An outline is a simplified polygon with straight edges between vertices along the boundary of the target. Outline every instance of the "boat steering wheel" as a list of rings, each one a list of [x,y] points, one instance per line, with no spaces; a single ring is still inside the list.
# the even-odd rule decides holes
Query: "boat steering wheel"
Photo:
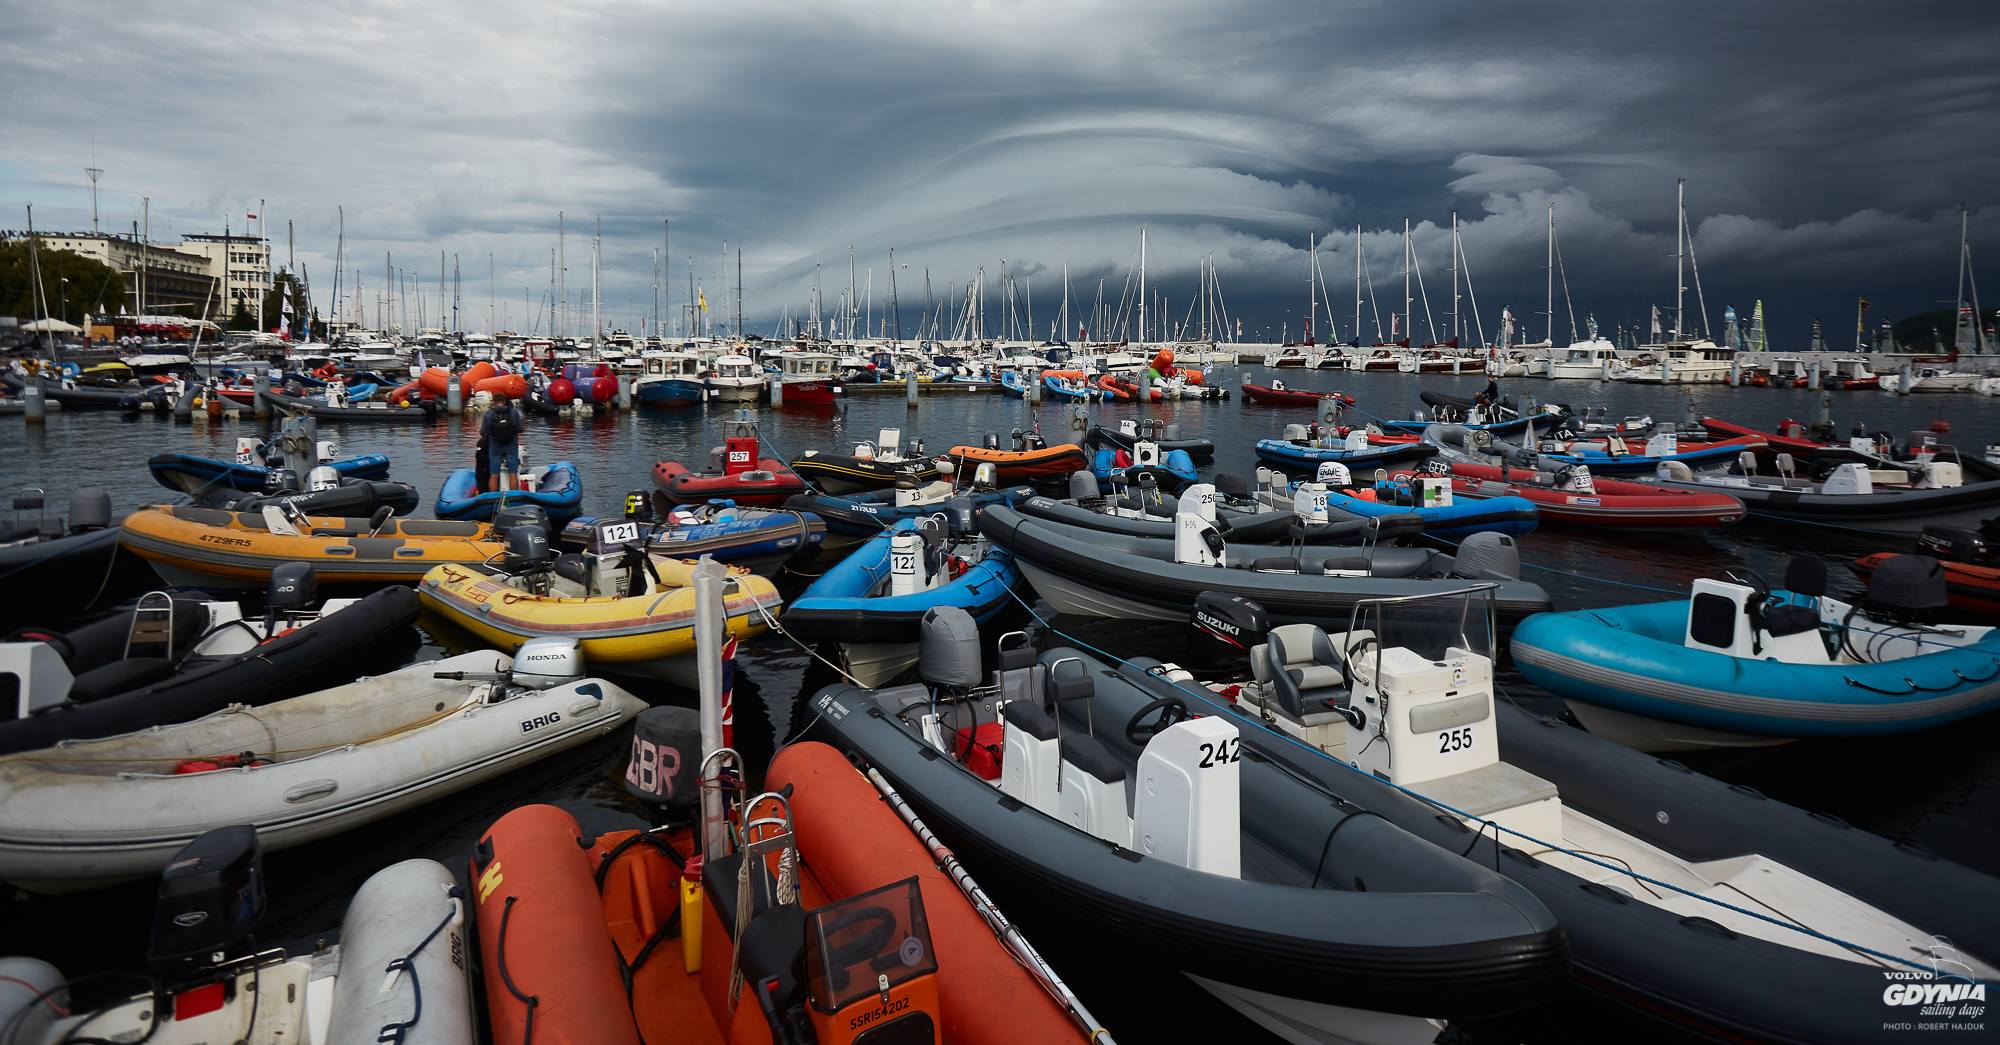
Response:
[[[1187,704],[1179,696],[1167,696],[1152,700],[1138,709],[1128,721],[1125,728],[1125,735],[1131,743],[1143,747],[1160,732],[1191,717]]]
[[[823,927],[822,937],[828,939],[846,930],[858,930],[856,937],[845,943],[829,946],[826,957],[828,969],[843,980],[849,966],[876,958],[888,943],[897,926],[896,916],[885,907],[869,906],[839,915]]]

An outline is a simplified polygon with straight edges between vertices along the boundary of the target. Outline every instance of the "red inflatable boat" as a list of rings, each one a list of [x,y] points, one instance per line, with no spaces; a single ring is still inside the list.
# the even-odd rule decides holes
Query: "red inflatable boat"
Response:
[[[1247,403],[1259,405],[1317,407],[1325,402],[1332,401],[1344,405],[1352,405],[1355,401],[1351,395],[1339,392],[1323,392],[1258,385],[1245,381],[1241,387]]]
[[[1034,978],[878,792],[831,746],[800,742],[778,753],[765,786],[790,792],[789,809],[771,793],[754,800],[743,834],[753,848],[695,858],[689,832],[618,831],[585,837],[572,815],[551,805],[527,805],[502,816],[478,842],[470,868],[492,1041],[552,1045],[759,1043],[800,1038],[773,1032],[772,1021],[812,1024],[812,1039],[827,1045],[867,1042],[1084,1043],[1088,1037],[1068,1008]],[[777,874],[787,826],[797,859],[790,884]],[[750,912],[738,913],[746,861]]]
[[[730,499],[743,506],[775,507],[806,490],[805,482],[780,459],[760,456],[759,443],[752,426],[740,421],[721,449],[712,454],[708,472],[695,472],[679,461],[657,462],[653,472],[655,484],[670,504],[701,504],[713,499]]]
[[[1562,488],[1553,474],[1528,469],[1461,463],[1452,464],[1453,496],[1476,500],[1504,496],[1520,497],[1534,503],[1543,522],[1627,529],[1698,529],[1734,524],[1745,518],[1743,503],[1725,493],[1668,489],[1643,483],[1591,476],[1587,488]],[[1399,481],[1424,473],[1398,472]]]

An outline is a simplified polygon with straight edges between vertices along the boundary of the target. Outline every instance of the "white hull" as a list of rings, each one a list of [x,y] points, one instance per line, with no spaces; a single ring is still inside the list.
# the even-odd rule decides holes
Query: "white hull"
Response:
[[[1662,752],[1749,748],[1774,746],[1790,743],[1790,738],[1744,735],[1653,719],[1580,701],[1565,701],[1582,725],[1592,734],[1641,751]]]
[[[843,659],[849,672],[859,684],[867,688],[879,688],[916,666],[919,658],[919,646],[915,643],[846,643],[843,647]]]

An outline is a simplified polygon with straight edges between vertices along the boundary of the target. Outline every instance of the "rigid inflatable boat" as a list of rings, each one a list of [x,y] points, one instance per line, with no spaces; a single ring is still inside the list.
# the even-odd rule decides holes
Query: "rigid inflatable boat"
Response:
[[[201,496],[220,491],[264,492],[272,488],[274,469],[263,464],[240,461],[228,461],[176,451],[155,454],[148,462],[149,473],[164,487],[194,496]],[[367,454],[326,462],[343,478],[381,480],[389,478],[390,458],[381,454]]]
[[[509,533],[506,552],[498,566],[440,565],[425,576],[417,591],[426,607],[503,651],[514,652],[536,637],[557,636],[576,641],[593,670],[658,676],[683,686],[692,686],[696,595],[691,585],[695,561],[648,554],[635,545],[557,556],[545,535],[524,527]],[[730,591],[724,600],[724,618],[730,634],[746,637],[762,631],[783,605],[772,582],[738,567],[730,571]]]
[[[262,586],[276,566],[295,561],[309,563],[318,571],[321,584],[412,584],[440,562],[481,564],[502,550],[493,524],[452,520],[393,518],[386,507],[370,518],[309,517],[289,518],[277,505],[255,514],[185,506],[151,506],[134,512],[124,520],[122,546],[147,560],[167,583],[188,587]]]
[[[663,498],[670,504],[698,504],[713,499],[728,499],[743,505],[774,507],[806,489],[803,479],[776,457],[761,457],[756,427],[745,419],[735,422],[724,446],[711,452],[708,472],[696,472],[679,461],[662,461],[654,466],[653,479]]]
[[[369,517],[385,507],[394,515],[406,515],[415,510],[419,502],[417,491],[411,484],[387,480],[341,479],[336,484],[302,491],[266,493],[219,492],[195,499],[199,506],[243,513],[260,513],[266,505],[277,505],[288,515],[299,513],[309,516]]]
[[[1017,431],[1014,439],[1017,449],[1005,450],[993,446],[956,445],[947,454],[960,478],[969,481],[981,465],[993,465],[994,481],[1000,484],[1016,484],[1044,477],[1065,476],[1074,471],[1089,467],[1090,459],[1083,447],[1074,443],[1028,447],[1031,440]]]
[[[725,809],[732,849],[695,856],[690,833],[616,831],[586,836],[569,813],[549,805],[521,806],[502,817],[481,837],[470,864],[492,1040],[621,1045],[813,1040],[824,1043],[915,1042],[985,1045],[1019,1042],[1080,1043],[1110,1037],[1093,1023],[1086,1029],[1038,980],[1046,965],[1024,966],[1019,935],[987,904],[982,911],[938,868],[926,846],[838,752],[818,743],[795,743],[777,753],[765,783],[776,790]],[[679,763],[692,768],[699,756],[683,749]]]
[[[865,543],[819,577],[787,607],[783,620],[786,630],[807,639],[838,642],[848,671],[864,685],[879,685],[916,664],[920,624],[926,612],[937,606],[957,606],[978,621],[990,620],[1014,601],[1011,593],[1022,581],[1011,555],[975,536],[953,539],[940,519],[900,520]],[[973,509],[961,503],[956,510],[968,515]]]
[[[265,390],[258,393],[260,399],[275,409],[294,415],[305,414],[321,420],[403,423],[423,423],[435,420],[441,412],[438,402],[430,399],[421,399],[408,406],[399,406],[386,402],[358,403],[343,405],[331,405],[325,399],[294,396],[275,390]]]
[[[1594,732],[1644,750],[1770,745],[1797,738],[1872,736],[1937,727],[2000,705],[2000,631],[1984,626],[1945,626],[1922,622],[1946,606],[1945,578],[1936,560],[1913,554],[1874,570],[1866,598],[1855,606],[1826,596],[1826,565],[1814,556],[1794,557],[1783,589],[1773,589],[1756,576],[1693,582],[1690,599],[1546,615],[1523,622],[1514,632],[1514,660],[1527,680],[1568,701],[1580,721]]]
[[[1733,524],[1745,518],[1743,503],[1723,492],[1671,490],[1652,484],[1593,477],[1586,466],[1578,465],[1554,472],[1461,462],[1450,463],[1453,497],[1476,501],[1500,497],[1518,497],[1535,505],[1541,522],[1638,530],[1675,530],[1706,529]],[[1399,473],[1393,478],[1404,483],[1418,478],[1418,473]]]
[[[1599,440],[1543,440],[1534,451],[1552,469],[1565,465],[1587,465],[1597,474],[1654,474],[1664,464],[1677,464],[1694,471],[1726,468],[1743,453],[1760,451],[1768,445],[1761,437],[1753,436],[1710,442],[1683,442],[1674,433],[1651,435],[1640,451],[1633,451],[1623,438],[1615,435]]]
[[[0,628],[10,628],[43,615],[56,618],[75,616],[127,594],[133,588],[151,582],[150,573],[134,555],[120,555],[120,527],[115,524],[109,493],[99,487],[82,487],[70,493],[67,514],[50,512],[44,490],[30,487],[13,495],[13,523],[0,529]]]
[[[1318,407],[1322,405],[1337,406],[1353,405],[1355,401],[1352,396],[1338,391],[1326,392],[1288,388],[1281,380],[1275,380],[1269,385],[1259,385],[1246,380],[1241,385],[1245,403],[1249,405]]]
[[[1214,507],[1216,528],[1227,541],[1249,544],[1283,544],[1292,542],[1317,546],[1405,540],[1423,532],[1423,519],[1415,514],[1362,518],[1333,510],[1317,520],[1307,519],[1292,508],[1265,507],[1257,503],[1250,488],[1238,476],[1217,475]],[[1180,499],[1145,481],[1111,486],[1108,491],[1090,472],[1072,475],[1070,497],[1062,500],[1033,495],[1014,504],[1026,516],[1123,536],[1173,539]],[[1281,490],[1284,484],[1266,469],[1260,469],[1260,489]]]
[[[1102,425],[1094,425],[1087,430],[1083,439],[1083,446],[1094,450],[1109,446],[1130,452],[1139,440],[1144,439],[1155,443],[1163,454],[1178,450],[1185,451],[1193,463],[1212,463],[1215,452],[1214,440],[1206,438],[1181,438],[1179,425],[1158,421],[1144,422],[1123,418],[1116,429]]]
[[[942,512],[948,503],[959,498],[969,498],[975,508],[991,504],[1014,504],[1033,494],[1032,487],[1018,486],[995,490],[960,491],[949,482],[935,481],[921,486],[901,485],[894,489],[839,496],[821,493],[801,494],[787,502],[787,507],[810,512],[823,519],[833,532],[847,536],[872,537],[896,522],[923,518]]]
[[[1368,485],[1356,485],[1347,467],[1337,462],[1321,463],[1312,484],[1296,483],[1260,493],[1259,497],[1267,506],[1280,509],[1297,505],[1310,484],[1313,498],[1324,498],[1326,507],[1349,515],[1364,517],[1417,515],[1427,536],[1447,541],[1458,541],[1475,533],[1489,532],[1520,536],[1534,531],[1540,515],[1531,500],[1505,495],[1459,501],[1452,498],[1453,487],[1450,479],[1425,473],[1410,474],[1408,479],[1382,479]],[[1316,501],[1308,511],[1318,513]]]
[[[255,708],[234,705],[194,721],[0,757],[0,786],[10,797],[0,810],[0,879],[35,891],[67,891],[155,873],[190,839],[218,825],[253,824],[268,849],[286,848],[388,817],[611,732],[646,705],[609,681],[582,677],[582,656],[573,643],[542,639],[537,649],[522,651],[522,664],[492,651],[447,658]]]
[[[467,905],[449,870],[431,859],[409,859],[374,872],[354,892],[338,929],[288,948],[262,949],[254,937],[266,910],[264,875],[254,829],[221,828],[196,838],[174,856],[158,887],[149,952],[156,960],[155,989],[90,1010],[70,1011],[69,986],[54,967],[35,959],[0,958],[0,1027],[6,1028],[8,1045],[146,1041],[151,1045],[210,1045],[217,1042],[310,1042],[316,1045],[359,1045],[389,1041],[412,1045],[471,1045],[477,1041],[469,967],[464,958],[468,944]]]
[[[811,557],[823,543],[828,524],[815,513],[793,509],[740,508],[728,505],[704,504],[678,507],[663,520],[637,519],[642,530],[641,539],[650,551],[676,558],[711,557],[728,565],[744,567],[767,576],[788,562]],[[580,548],[588,544],[599,526],[620,520],[582,515],[566,523],[558,539],[563,545]],[[644,492],[635,492],[630,498],[645,498]]]
[[[498,508],[510,505],[532,504],[542,508],[554,524],[563,524],[581,512],[582,480],[578,467],[568,461],[559,461],[529,471],[533,478],[523,489],[505,491],[477,489],[477,476],[473,468],[463,468],[453,471],[440,488],[433,511],[441,519],[490,520]]]
[[[147,595],[133,609],[69,631],[25,628],[0,645],[0,678],[10,682],[18,695],[18,718],[0,721],[0,753],[31,750],[82,738],[102,737],[190,720],[228,705],[253,707],[296,695],[316,685],[352,678],[386,653],[403,658],[413,644],[417,602],[406,589],[384,590],[360,599],[329,600],[319,606],[310,570],[295,565],[275,572],[264,615],[247,617],[237,603],[162,593]]]
[[[2000,883],[1913,845],[1874,837],[1835,818],[1778,803],[1745,786],[1729,785],[1494,699],[1490,588],[1471,586],[1428,599],[1367,604],[1334,633],[1300,626],[1226,635],[1230,655],[1248,646],[1253,679],[1198,696],[1182,671],[1139,658],[1120,669],[1153,696],[1185,699],[1192,707],[1274,740],[1270,761],[1469,862],[1496,870],[1537,897],[1565,928],[1578,986],[1685,1033],[1716,1040],[1806,1042],[1902,1040],[1896,1021],[1882,1018],[1930,992],[1963,998],[1996,974],[1990,958],[2000,950],[2000,914],[1965,899],[1994,894]]]
[[[925,457],[921,440],[914,440],[905,455],[900,429],[881,429],[876,441],[864,441],[855,445],[851,454],[843,455],[809,449],[791,462],[791,468],[816,489],[829,493],[859,492],[895,487],[906,479],[920,484],[949,477],[952,467],[950,459]]]
[[[1836,465],[1824,479],[1816,481],[1796,474],[1789,454],[1777,457],[1777,475],[1759,474],[1754,455],[1745,452],[1737,462],[1737,469],[1726,474],[1694,476],[1669,470],[1653,480],[1665,489],[1726,493],[1742,502],[1753,521],[1796,524],[1878,536],[1913,538],[1930,525],[1977,529],[1986,519],[2000,513],[2000,478],[1965,483],[1965,463],[1923,453],[1909,463],[1878,458],[1872,465],[1852,461]]]
[[[1259,460],[1286,471],[1310,473],[1317,470],[1320,464],[1330,462],[1340,463],[1357,472],[1423,462],[1437,452],[1435,447],[1419,442],[1371,445],[1368,434],[1360,430],[1351,431],[1343,438],[1327,437],[1315,442],[1308,439],[1304,425],[1287,425],[1285,438],[1257,440],[1254,451]]]
[[[1121,536],[1035,519],[999,505],[980,512],[979,527],[995,544],[1011,552],[1037,593],[1063,613],[1127,619],[1185,620],[1199,595],[1212,590],[1258,600],[1280,622],[1343,620],[1359,599],[1418,594],[1460,586],[1465,579],[1507,578],[1500,585],[1501,616],[1506,626],[1551,605],[1542,587],[1518,580],[1518,554],[1510,537],[1495,534],[1468,538],[1457,556],[1421,549],[1368,546],[1351,549],[1282,544],[1230,546],[1201,513],[1199,485],[1182,497],[1173,540]]]
[[[1005,651],[996,680],[983,675],[977,631],[964,616],[938,610],[925,636],[924,683],[873,690],[839,684],[812,697],[816,734],[887,778],[1018,919],[1094,939],[1102,960],[1176,972],[1266,1028],[1293,1042],[1428,1042],[1445,1019],[1508,1012],[1550,997],[1569,968],[1562,928],[1527,891],[1494,871],[1441,850],[1271,764],[1259,739],[1224,715],[1191,718],[1185,701],[1143,690],[1124,672],[1075,649]]]

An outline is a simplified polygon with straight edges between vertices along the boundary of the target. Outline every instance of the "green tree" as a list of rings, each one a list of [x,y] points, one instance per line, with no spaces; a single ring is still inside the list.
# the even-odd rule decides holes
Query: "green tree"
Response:
[[[43,244],[35,250],[48,315],[82,326],[85,312],[115,311],[125,295],[125,283],[117,269],[71,251],[52,249]],[[14,315],[27,322],[42,314],[33,291],[33,273],[28,242],[24,239],[0,243],[0,315]]]
[[[281,269],[274,278],[272,286],[265,298],[263,313],[266,329],[277,330],[285,317],[284,306],[288,300],[292,307],[290,325],[294,339],[304,340],[306,320],[312,313],[303,287],[296,276]]]
[[[255,331],[257,327],[257,317],[251,312],[243,301],[239,300],[234,311],[227,320],[226,329],[237,331]]]

